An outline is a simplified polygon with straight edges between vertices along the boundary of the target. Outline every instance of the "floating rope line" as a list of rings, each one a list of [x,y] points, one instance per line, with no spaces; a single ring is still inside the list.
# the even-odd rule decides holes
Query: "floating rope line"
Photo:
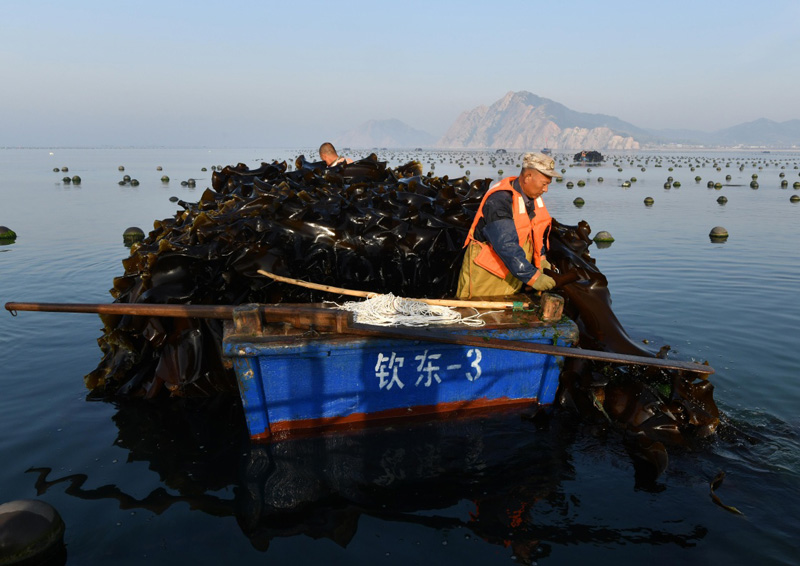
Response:
[[[462,324],[476,327],[485,325],[485,321],[481,317],[484,313],[480,313],[474,308],[476,314],[464,317],[452,307],[432,305],[416,300],[397,297],[389,293],[374,296],[363,301],[349,301],[337,306],[341,309],[353,312],[355,322],[378,326],[426,326],[430,324]]]

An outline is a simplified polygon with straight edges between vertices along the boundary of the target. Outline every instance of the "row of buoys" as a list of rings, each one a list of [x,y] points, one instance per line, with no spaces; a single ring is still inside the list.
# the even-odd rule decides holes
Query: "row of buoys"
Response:
[[[122,179],[118,184],[122,186],[129,184],[132,186],[137,186],[140,184],[138,180],[134,178],[133,180],[129,175],[125,174]]]
[[[66,176],[62,178],[62,182],[65,184],[76,184],[76,185],[81,183],[81,177],[77,175],[71,176],[73,177]]]

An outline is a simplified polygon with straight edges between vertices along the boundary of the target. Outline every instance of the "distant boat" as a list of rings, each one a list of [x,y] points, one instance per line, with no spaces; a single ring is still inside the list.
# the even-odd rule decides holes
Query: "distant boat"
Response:
[[[540,152],[546,155],[551,155],[552,151],[550,148],[544,147]]]
[[[599,152],[595,151],[587,151],[583,151],[575,154],[574,157],[574,162],[579,163],[600,163],[604,161],[604,157]]]

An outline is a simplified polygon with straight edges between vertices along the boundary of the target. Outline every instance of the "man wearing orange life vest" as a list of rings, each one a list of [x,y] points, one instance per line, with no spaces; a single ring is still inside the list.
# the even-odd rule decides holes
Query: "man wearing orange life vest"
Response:
[[[523,158],[522,169],[518,177],[507,177],[492,186],[484,196],[464,244],[466,249],[459,278],[457,297],[463,299],[477,297],[515,294],[525,285],[539,291],[547,290],[555,287],[555,281],[541,271],[550,266],[545,257],[551,219],[541,197],[546,192],[553,177],[562,177],[555,170],[555,161],[550,157],[540,153],[526,153]]]

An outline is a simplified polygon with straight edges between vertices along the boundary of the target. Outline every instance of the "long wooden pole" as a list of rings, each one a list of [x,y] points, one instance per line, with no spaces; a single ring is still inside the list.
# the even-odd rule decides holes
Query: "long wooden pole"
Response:
[[[232,319],[235,306],[228,305],[158,304],[136,303],[49,303],[7,302],[4,307],[14,315],[19,311],[27,311],[121,315],[173,317],[180,318],[203,318]]]
[[[447,333],[437,329],[421,328],[382,327],[351,323],[351,314],[345,311],[304,304],[262,305],[258,307],[266,322],[288,322],[299,328],[314,328],[318,330],[371,337],[417,340],[521,351],[615,363],[650,366],[688,371],[706,375],[714,373],[714,369],[707,365],[691,362],[670,360],[527,342]],[[120,315],[232,319],[236,305],[184,305],[125,303],[95,304],[65,303],[39,303],[7,302],[4,307],[14,315],[18,311],[36,311]]]
[[[490,309],[501,309],[512,308],[518,306],[522,308],[530,308],[530,303],[526,302],[517,303],[506,301],[482,301],[439,299],[414,298],[409,300],[419,301],[431,305],[453,307],[466,307]],[[281,276],[262,270],[258,270],[258,273],[278,281],[303,287],[331,293],[367,298],[371,298],[380,295],[377,293],[355,290],[314,283],[292,278]]]

